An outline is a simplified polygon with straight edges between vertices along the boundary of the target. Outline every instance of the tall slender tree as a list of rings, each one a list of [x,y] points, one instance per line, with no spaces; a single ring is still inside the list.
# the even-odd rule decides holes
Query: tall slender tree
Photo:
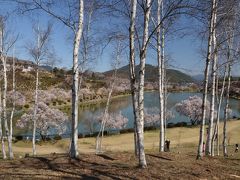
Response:
[[[163,25],[157,27],[157,50],[158,68],[158,81],[159,87],[159,98],[160,112],[159,110],[160,116],[160,136],[159,147],[159,151],[163,152],[164,150],[165,135],[164,120],[164,78],[164,68],[163,70],[164,64],[164,51],[163,53],[164,45],[164,30]],[[163,0],[158,0],[157,17],[157,24],[161,24],[163,13]]]
[[[138,106],[138,102],[137,85],[135,67],[135,26],[136,17],[137,5],[137,0],[132,0],[131,3],[130,25],[129,32],[129,48],[130,46],[129,55],[130,59],[129,60],[129,67],[131,87],[132,100],[134,119],[134,132],[135,130],[134,136],[135,154],[136,155],[138,155],[139,154],[138,147],[137,131],[136,122],[139,121]]]
[[[15,72],[15,48],[13,49],[12,64],[12,88],[13,96],[12,105],[12,109],[9,122],[10,122],[9,129],[10,127],[10,139],[12,142],[13,132],[13,118],[15,110],[16,98],[16,87]],[[13,153],[12,151],[11,157],[13,158]]]
[[[73,62],[72,80],[73,78],[72,87],[72,109],[71,116],[72,114],[71,132],[71,136],[69,156],[75,159],[78,155],[78,101],[79,79],[79,51],[80,43],[82,36],[83,29],[84,9],[84,0],[73,0],[75,1],[69,0],[63,1],[62,0],[60,4],[59,1],[55,0],[37,1],[33,0],[29,1],[23,0],[17,0],[18,3],[23,12],[28,12],[34,10],[41,10],[47,14],[63,24],[67,27],[72,31],[74,35],[73,42],[73,50],[72,54]]]
[[[118,40],[117,45],[116,56],[115,61],[113,67],[114,65],[114,71],[112,77],[112,82],[110,84],[107,101],[101,123],[100,128],[100,130],[96,139],[96,154],[102,153],[102,142],[104,135],[104,133],[107,121],[109,121],[109,108],[110,102],[112,95],[113,90],[117,79],[117,71],[119,67],[120,62],[121,50],[121,44],[120,40]]]
[[[83,15],[84,9],[84,2],[83,0],[79,0],[79,10],[78,25],[77,29],[75,33],[74,43],[73,58],[73,79],[72,98],[72,131],[71,136],[70,153],[70,157],[75,158],[78,156],[78,111],[78,97],[79,75],[79,71],[78,60],[79,52],[80,42],[82,35],[83,27],[83,23],[84,13]]]
[[[44,60],[46,59],[48,52],[48,46],[50,34],[51,34],[52,26],[51,24],[48,24],[48,27],[45,29],[40,29],[39,24],[35,25],[37,26],[33,26],[33,30],[35,35],[35,40],[27,45],[27,49],[29,53],[29,55],[33,58],[36,65],[35,66],[35,85],[34,104],[34,109],[32,117],[33,127],[33,131],[32,136],[33,134],[32,143],[33,153],[34,157],[37,153],[36,148],[36,130],[37,120],[36,116],[38,107],[38,101],[39,81],[39,67]]]
[[[217,113],[216,122],[215,124],[213,136],[212,141],[212,149],[211,147],[212,152],[211,153],[213,157],[214,155],[214,142],[216,138],[217,142],[216,144],[217,148],[217,153],[218,157],[220,155],[219,152],[219,127],[220,115],[222,104],[222,103],[224,92],[226,80],[226,75],[227,75],[226,71],[227,67],[225,64],[224,71],[224,72],[222,84],[220,95],[220,97],[218,99],[218,103],[217,108],[218,106]],[[218,91],[215,92],[218,93]],[[218,87],[217,85],[216,88]]]
[[[211,155],[212,153],[212,149],[211,151],[212,146],[213,128],[214,119],[215,115],[215,96],[216,80],[217,62],[218,53],[217,46],[217,36],[216,32],[217,14],[217,0],[215,5],[213,23],[214,25],[212,33],[213,46],[212,59],[212,75],[211,94],[210,117],[208,129],[208,133],[206,147],[206,153],[207,155]]]
[[[216,0],[212,0],[211,11],[210,19],[209,24],[209,29],[208,42],[208,46],[206,62],[205,68],[204,79],[204,87],[203,94],[202,113],[202,117],[200,129],[199,142],[198,146],[197,159],[198,159],[202,158],[203,154],[203,150],[204,134],[205,123],[206,115],[206,108],[208,89],[209,73],[209,69],[211,60],[212,50],[213,32],[215,27],[214,20],[216,16],[217,1]]]
[[[8,120],[7,115],[7,103],[6,105],[7,99],[7,87],[8,83],[7,72],[7,58],[9,50],[12,48],[15,43],[17,39],[18,38],[11,38],[13,39],[8,38],[9,33],[8,35],[6,28],[6,24],[7,18],[2,16],[0,16],[0,58],[2,63],[3,73],[3,78],[2,97],[2,117],[4,125],[5,135],[7,138],[8,142],[8,146],[9,158],[12,159],[13,159],[12,139],[10,136]],[[3,156],[4,158],[6,157],[4,156]]]

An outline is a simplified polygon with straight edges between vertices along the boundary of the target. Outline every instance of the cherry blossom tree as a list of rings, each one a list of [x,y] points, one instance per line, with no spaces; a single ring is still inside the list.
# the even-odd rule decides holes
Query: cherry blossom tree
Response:
[[[13,92],[15,91],[8,91],[7,94],[8,97],[7,102],[11,104],[13,104],[13,101],[15,101],[15,105],[18,106],[24,106],[26,103],[26,98],[21,92],[17,91]]]
[[[46,136],[53,132],[55,132],[60,135],[66,132],[67,128],[66,123],[68,123],[69,118],[66,114],[61,111],[57,109],[51,108],[44,103],[43,102],[39,102],[37,109],[35,118],[37,119],[36,124],[36,133],[37,131],[43,140],[44,140]],[[16,126],[19,128],[24,128],[28,127],[31,128],[32,126],[32,121],[34,109],[33,106],[27,113],[23,114],[19,120],[17,121]]]
[[[114,113],[107,113],[105,117],[104,114],[104,112],[100,114],[101,115],[96,118],[96,119],[99,123],[103,123],[102,122],[104,119],[105,118],[107,119],[105,123],[105,128],[110,130],[113,129],[121,129],[125,127],[126,127],[126,126],[128,122],[128,118],[127,118],[123,116],[121,111],[118,112]]]
[[[38,90],[38,95],[39,101],[46,103],[49,103],[55,100],[59,100],[64,101],[71,99],[71,91],[69,90],[67,91],[63,89],[59,88],[52,88],[54,89],[44,90]]]
[[[182,101],[182,102],[176,104],[175,107],[176,111],[181,115],[187,116],[190,120],[192,125],[199,124],[202,118],[202,108],[201,110],[202,104],[202,98],[198,96],[194,95],[196,96],[191,96],[187,99]],[[208,100],[206,102],[206,114],[210,115],[209,114],[210,108],[210,104]]]
[[[145,126],[159,126],[160,122],[159,121],[160,115],[159,108],[155,107],[153,108],[145,108],[145,113],[144,111],[145,118],[144,116],[145,120]],[[166,113],[166,120],[170,120],[170,119],[175,117],[175,116],[171,110],[167,110]]]

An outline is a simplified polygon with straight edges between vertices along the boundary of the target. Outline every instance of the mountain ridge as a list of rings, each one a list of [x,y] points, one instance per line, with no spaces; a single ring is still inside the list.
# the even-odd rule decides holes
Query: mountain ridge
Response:
[[[182,72],[178,70],[172,69],[167,69],[166,71],[167,77],[169,82],[174,83],[187,83],[194,82],[194,79],[189,75]],[[150,82],[154,82],[158,80],[158,67],[148,64],[146,64],[145,69],[146,69],[145,74],[145,80]],[[129,65],[128,65],[118,68],[118,77],[123,78],[129,78]],[[112,75],[114,70],[110,70],[102,73],[106,76],[110,76]],[[136,69],[136,74],[138,78],[138,73],[140,69],[140,65],[137,65],[135,69]]]

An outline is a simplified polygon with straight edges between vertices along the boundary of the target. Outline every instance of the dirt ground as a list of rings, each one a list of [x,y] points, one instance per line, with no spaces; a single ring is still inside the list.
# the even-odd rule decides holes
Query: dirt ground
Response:
[[[148,166],[146,169],[142,169],[138,168],[137,163],[138,162],[134,155],[129,153],[118,153],[106,153],[102,155],[88,154],[80,154],[80,159],[69,159],[66,154],[53,154],[45,156],[30,157],[12,160],[1,160],[0,165],[0,179],[105,179],[181,179],[240,179],[240,160],[239,156],[231,156],[227,158],[219,157],[205,157],[201,160],[196,160],[196,155],[192,153],[183,154],[174,152],[156,153],[147,153],[146,155]]]

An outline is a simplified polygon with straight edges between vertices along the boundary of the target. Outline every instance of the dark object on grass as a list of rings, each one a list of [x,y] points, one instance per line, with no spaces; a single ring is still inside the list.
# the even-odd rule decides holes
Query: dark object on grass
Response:
[[[30,157],[29,153],[26,153],[25,155],[25,159],[26,158]]]
[[[170,140],[166,140],[165,142],[165,146],[164,150],[165,152],[169,152],[170,150]]]
[[[239,148],[239,145],[237,143],[235,146],[235,153],[237,153]]]

